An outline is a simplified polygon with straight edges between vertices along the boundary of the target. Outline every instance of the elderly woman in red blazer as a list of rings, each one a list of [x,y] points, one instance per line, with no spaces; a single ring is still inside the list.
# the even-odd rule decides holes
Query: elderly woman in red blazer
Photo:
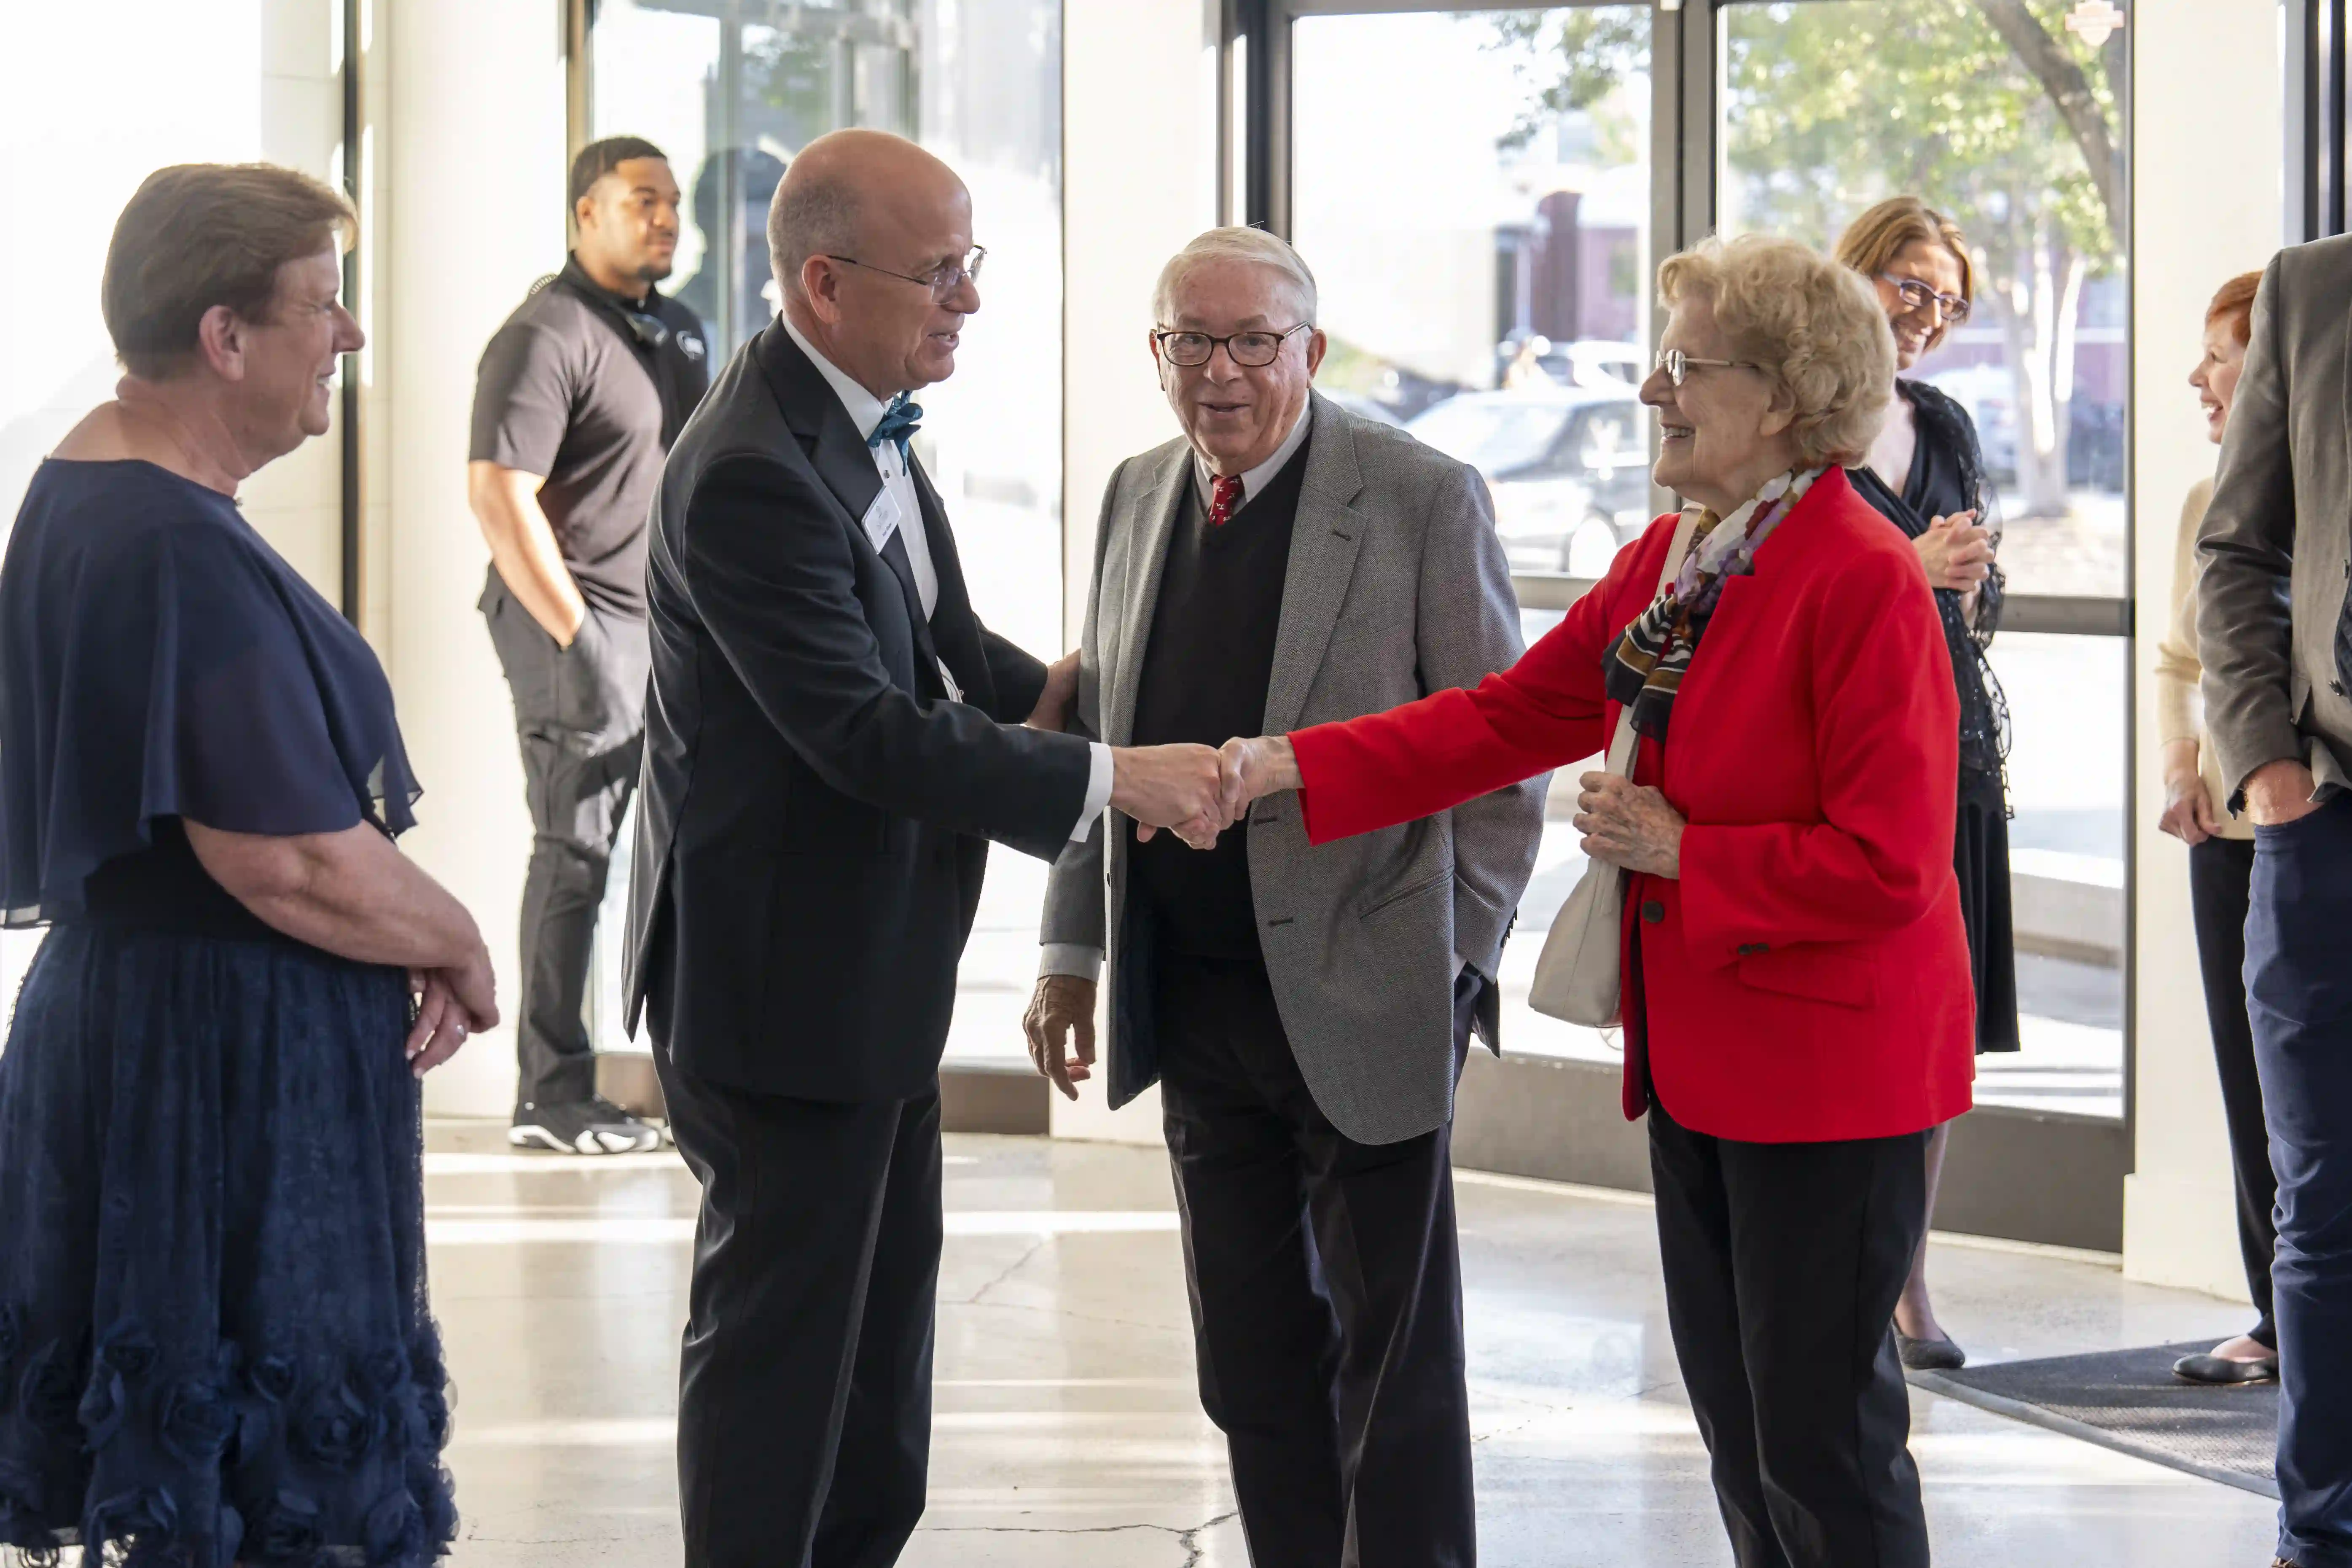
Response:
[[[1799,244],[1754,236],[1676,255],[1659,273],[1670,321],[1643,397],[1662,420],[1656,481],[1701,509],[1686,561],[1660,591],[1678,519],[1663,517],[1513,669],[1379,715],[1227,746],[1229,813],[1274,790],[1297,788],[1310,840],[1318,843],[1407,821],[1601,751],[1627,704],[1640,740],[1633,779],[1584,773],[1577,819],[1587,853],[1628,871],[1622,943],[1628,1117],[1648,1116],[1670,1326],[1738,1562],[1745,1568],[1912,1568],[1929,1553],[1890,1317],[1925,1227],[1924,1137],[1969,1106],[1973,1042],[1971,973],[1951,855],[1958,719],[1942,626],[1916,550],[1850,486],[1843,467],[1862,461],[1891,398],[1895,356],[1884,312],[1858,277]]]

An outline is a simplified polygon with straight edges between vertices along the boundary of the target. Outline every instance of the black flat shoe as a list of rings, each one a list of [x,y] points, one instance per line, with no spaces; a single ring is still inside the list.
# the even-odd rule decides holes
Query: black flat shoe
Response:
[[[2250,1361],[2227,1359],[2209,1354],[2195,1354],[2181,1358],[2171,1368],[2175,1376],[2188,1383],[2213,1385],[2246,1384],[2277,1381],[2279,1363],[2275,1355]]]
[[[1937,1371],[1958,1370],[1967,1365],[1965,1352],[1948,1337],[1927,1340],[1913,1339],[1897,1330],[1895,1335],[1899,1358],[1905,1369],[1915,1371]]]

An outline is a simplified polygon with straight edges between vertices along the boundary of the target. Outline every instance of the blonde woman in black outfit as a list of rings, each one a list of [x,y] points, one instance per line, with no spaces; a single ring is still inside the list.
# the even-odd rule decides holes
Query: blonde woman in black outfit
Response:
[[[1961,732],[1955,855],[1976,991],[1978,1052],[2019,1049],[2004,768],[2009,730],[2006,700],[1985,655],[2000,622],[2004,591],[1981,454],[1972,421],[1958,403],[1926,382],[1897,378],[1897,396],[1865,466],[1852,472],[1856,491],[1913,539],[1936,592],[1959,696]],[[1861,215],[1840,238],[1836,256],[1875,287],[1895,334],[1898,372],[1908,371],[1970,314],[1974,272],[1964,237],[1953,222],[1913,197],[1895,197]],[[1897,1345],[1906,1368],[1958,1368],[1966,1357],[1937,1322],[1926,1280],[1925,1237],[1895,1313]],[[1927,1147],[1927,1201],[1931,1219],[1949,1124],[1935,1130]]]

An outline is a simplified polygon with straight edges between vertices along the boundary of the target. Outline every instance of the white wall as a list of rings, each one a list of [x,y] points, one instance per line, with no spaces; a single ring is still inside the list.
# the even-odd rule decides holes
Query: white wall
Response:
[[[1162,262],[1194,235],[1216,223],[1216,52],[1219,8],[1213,0],[1066,0],[1064,17],[1065,405],[1065,584],[1072,637],[1083,615],[1103,489],[1118,462],[1176,436],[1174,418],[1154,378],[1148,345],[1151,290]],[[1105,1110],[1099,1076],[1075,1105],[1055,1096],[1053,1128],[1057,1135],[1158,1142],[1160,1137],[1157,1090],[1115,1114]]]
[[[2280,153],[2283,112],[2276,0],[2201,0],[2133,10],[2136,116],[2133,305],[2137,710],[2137,956],[2136,1173],[2126,1186],[2126,1272],[2134,1278],[2244,1298],[2228,1147],[2189,921],[2185,848],[2155,828],[2163,804],[2152,673],[2155,644],[2164,630],[2179,504],[2189,485],[2212,472],[2214,455],[2186,375],[2199,355],[2203,310],[2226,278],[2263,265],[2277,247],[2282,228]],[[2189,103],[2207,107],[2195,114],[2166,110]]]
[[[89,409],[110,396],[118,374],[99,306],[99,285],[114,221],[142,180],[157,168],[176,163],[273,161],[340,184],[341,113],[336,0],[110,0],[107,5],[7,6],[5,92],[0,92],[0,139],[22,172],[16,198],[0,204],[0,295],[13,303],[0,368],[0,538],[13,520],[38,461]],[[243,486],[244,510],[258,531],[331,599],[339,593],[341,479],[338,437],[331,433],[272,465]],[[37,936],[28,932],[0,937],[0,1006],[11,1006]]]
[[[559,5],[451,0],[383,0],[377,16],[386,85],[370,117],[388,186],[379,371],[371,490],[381,500],[388,659],[411,758],[425,792],[405,848],[476,913],[489,942],[509,1020],[516,994],[516,917],[530,835],[508,689],[477,611],[488,556],[465,501],[464,479],[475,368],[482,346],[537,278],[558,268],[565,253],[566,99]],[[481,1037],[427,1080],[426,1106],[436,1114],[504,1115],[512,1109],[515,1065],[510,1026]]]

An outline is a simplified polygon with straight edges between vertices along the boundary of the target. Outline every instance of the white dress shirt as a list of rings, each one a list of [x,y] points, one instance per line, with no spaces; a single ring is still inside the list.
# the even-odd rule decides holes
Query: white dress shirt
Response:
[[[898,511],[898,530],[905,543],[920,605],[927,621],[936,609],[940,584],[919,497],[908,460],[896,441],[886,440],[869,448],[885,489]],[[887,405],[829,361],[785,314],[780,317],[790,337],[819,369],[863,439],[869,439],[887,410]],[[1114,783],[1113,758],[1108,745],[1092,742],[1089,783],[1084,807],[1069,837],[1083,841],[1108,805]],[[942,660],[939,668],[952,700],[961,700],[961,690]]]
[[[1256,498],[1292,459],[1307,439],[1310,426],[1309,408],[1304,405],[1281,444],[1265,461],[1242,473],[1242,507]],[[1104,958],[1103,949],[1079,944],[1048,943],[1041,945],[1040,976],[1059,973],[1097,982]],[[1206,516],[1212,504],[1215,468],[1195,448],[1193,468],[1195,492],[1202,515]]]

